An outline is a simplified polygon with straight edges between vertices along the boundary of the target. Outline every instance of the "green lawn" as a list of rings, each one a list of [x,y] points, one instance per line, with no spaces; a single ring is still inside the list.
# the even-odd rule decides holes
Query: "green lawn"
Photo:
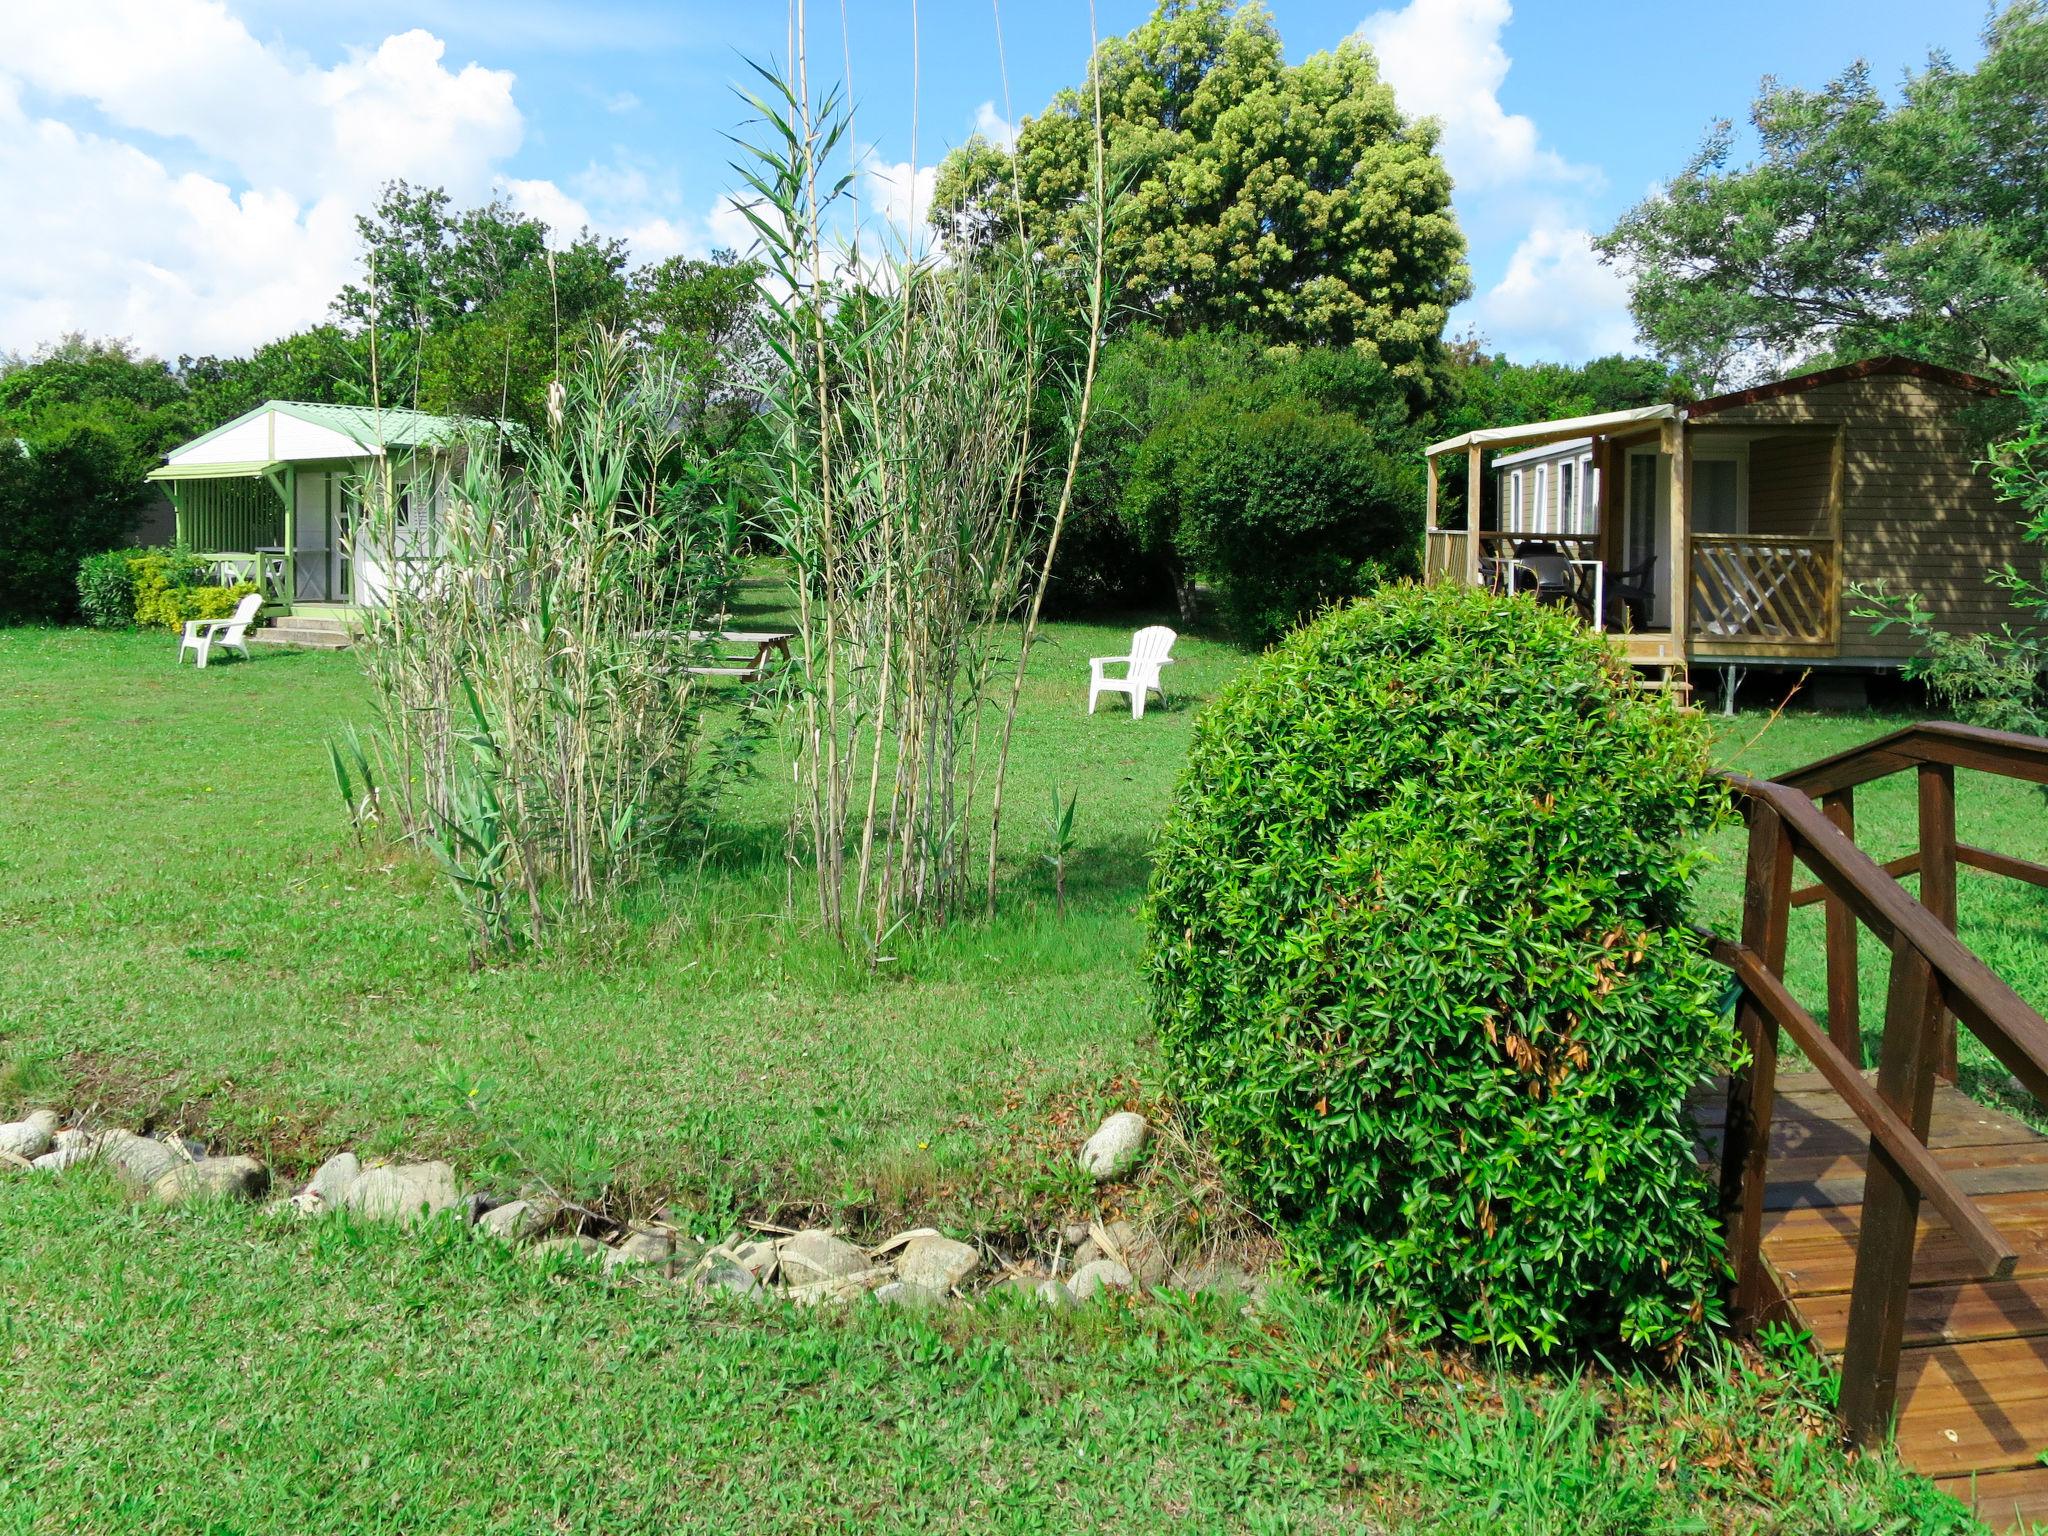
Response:
[[[984,1304],[967,1315],[705,1313],[680,1298],[542,1270],[447,1227],[425,1243],[336,1221],[309,1228],[244,1211],[136,1207],[94,1177],[0,1183],[0,1344],[9,1398],[0,1420],[0,1536],[29,1531],[1096,1529],[1328,1531],[1894,1531],[1955,1529],[1951,1508],[1877,1458],[1850,1466],[1827,1443],[1827,1422],[1776,1374],[1733,1360],[1679,1378],[1510,1376],[1377,1340],[1354,1308],[1285,1291],[1256,1319],[1213,1304],[1105,1308],[1069,1319]],[[349,843],[324,742],[368,703],[350,657],[307,653],[181,672],[164,637],[0,630],[0,1117],[35,1099],[189,1128],[298,1172],[335,1148],[445,1155],[476,1176],[610,1179],[620,1206],[820,1214],[872,1230],[906,1217],[1001,1238],[1086,1207],[1069,1151],[1101,1111],[1160,1092],[1136,969],[1144,859],[1199,707],[1245,658],[1227,645],[1184,639],[1169,709],[1085,716],[1086,656],[1121,651],[1130,627],[1054,625],[1037,656],[1021,722],[1003,914],[906,946],[872,978],[785,918],[780,768],[738,795],[706,857],[556,949],[470,973],[455,905],[419,862]],[[1964,933],[2036,1003],[2048,1001],[2040,897],[1964,875]],[[1887,720],[1787,715],[1745,753],[1760,717],[1736,722],[1728,755],[1750,769],[1801,762],[1889,727]],[[2036,857],[2048,852],[2037,792],[1963,776],[1965,836]],[[1081,796],[1069,917],[1059,920],[1035,849],[1054,788]],[[1910,835],[1910,788],[1868,794],[1863,823],[1889,853]],[[1794,988],[1819,1004],[1817,912],[1795,933]],[[1708,874],[1708,911],[1733,911],[1739,857]]]

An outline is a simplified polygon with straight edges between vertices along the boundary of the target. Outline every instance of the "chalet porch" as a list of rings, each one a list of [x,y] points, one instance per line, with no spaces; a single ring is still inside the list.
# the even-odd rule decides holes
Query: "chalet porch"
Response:
[[[1591,627],[1610,633],[1629,662],[1644,667],[1830,660],[1841,652],[1843,434],[1838,426],[1729,424],[1693,420],[1669,405],[1468,433],[1428,448],[1429,485],[1424,578],[1526,592],[1577,610]],[[1465,459],[1463,507],[1450,506],[1440,462],[1451,456]],[[1440,526],[1445,511],[1468,526]]]

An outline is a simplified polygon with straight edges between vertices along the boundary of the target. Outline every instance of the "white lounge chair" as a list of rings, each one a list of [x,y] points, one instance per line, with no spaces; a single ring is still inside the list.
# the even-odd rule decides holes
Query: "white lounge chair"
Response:
[[[1165,695],[1160,678],[1161,668],[1171,662],[1170,650],[1177,637],[1175,631],[1164,626],[1151,626],[1133,634],[1130,652],[1127,656],[1091,658],[1090,714],[1094,714],[1099,696],[1106,692],[1128,694],[1131,700],[1131,712],[1134,719],[1143,718],[1147,692],[1157,692],[1163,703]],[[1125,667],[1124,677],[1114,679],[1106,674],[1105,667],[1121,664]]]
[[[207,664],[210,651],[216,645],[237,650],[246,660],[249,656],[246,641],[246,632],[262,607],[263,599],[260,593],[251,592],[242,598],[231,618],[186,621],[177,658],[181,663],[186,651],[196,652],[196,666],[203,669]]]

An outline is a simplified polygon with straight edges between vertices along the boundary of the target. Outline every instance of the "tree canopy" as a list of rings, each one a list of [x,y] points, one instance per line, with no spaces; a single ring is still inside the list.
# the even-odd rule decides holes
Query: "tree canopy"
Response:
[[[1451,180],[1435,150],[1435,125],[1402,117],[1368,47],[1354,38],[1291,67],[1265,8],[1232,0],[1163,0],[1148,23],[1099,45],[1085,85],[1060,92],[1043,115],[1025,120],[1012,152],[977,136],[940,166],[932,224],[957,249],[1022,235],[1057,260],[1077,267],[1086,260],[1082,195],[1092,152],[1093,81],[1100,79],[1110,182],[1118,194],[1110,225],[1110,263],[1127,307],[1171,332],[1206,326],[1239,329],[1271,343],[1350,343],[1373,353],[1398,375],[1420,378],[1434,359],[1449,308],[1469,293],[1464,241],[1450,205]]]
[[[1938,55],[1905,80],[1898,102],[1888,102],[1859,62],[1817,92],[1765,80],[1749,114],[1759,145],[1755,159],[1737,166],[1734,124],[1720,121],[1668,189],[1633,208],[1597,245],[1605,256],[1634,272],[1633,311],[1642,335],[1703,387],[1738,385],[1800,365],[1897,352],[1967,369],[2007,373],[2017,359],[2038,355],[2048,319],[2048,12],[2038,0],[2016,0],[1986,27],[1986,58],[1972,71]]]

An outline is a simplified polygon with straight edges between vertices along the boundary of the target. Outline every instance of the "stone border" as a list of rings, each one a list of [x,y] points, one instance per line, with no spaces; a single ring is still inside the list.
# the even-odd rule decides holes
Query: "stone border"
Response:
[[[984,1250],[928,1227],[913,1228],[865,1249],[831,1228],[787,1229],[759,1223],[718,1240],[699,1237],[664,1219],[618,1225],[535,1185],[508,1199],[465,1189],[446,1161],[364,1163],[353,1151],[331,1156],[298,1190],[277,1186],[266,1166],[248,1155],[215,1156],[187,1137],[152,1138],[118,1128],[63,1127],[56,1111],[45,1109],[0,1126],[0,1168],[52,1174],[95,1163],[108,1167],[129,1192],[167,1206],[205,1199],[271,1200],[270,1212],[307,1219],[344,1211],[365,1220],[410,1226],[455,1210],[486,1235],[539,1256],[574,1254],[593,1260],[606,1276],[807,1306],[873,1297],[877,1302],[908,1306],[943,1305],[1005,1288],[1028,1293],[1048,1308],[1064,1309],[1111,1292],[1137,1292],[1162,1286],[1258,1298],[1264,1287],[1239,1266],[1221,1262],[1175,1271],[1158,1239],[1126,1221],[1074,1223],[1060,1231],[1049,1270],[996,1257],[1001,1272],[982,1285]],[[1112,1114],[1077,1156],[1099,1184],[1128,1173],[1141,1157],[1151,1131],[1141,1115]]]

